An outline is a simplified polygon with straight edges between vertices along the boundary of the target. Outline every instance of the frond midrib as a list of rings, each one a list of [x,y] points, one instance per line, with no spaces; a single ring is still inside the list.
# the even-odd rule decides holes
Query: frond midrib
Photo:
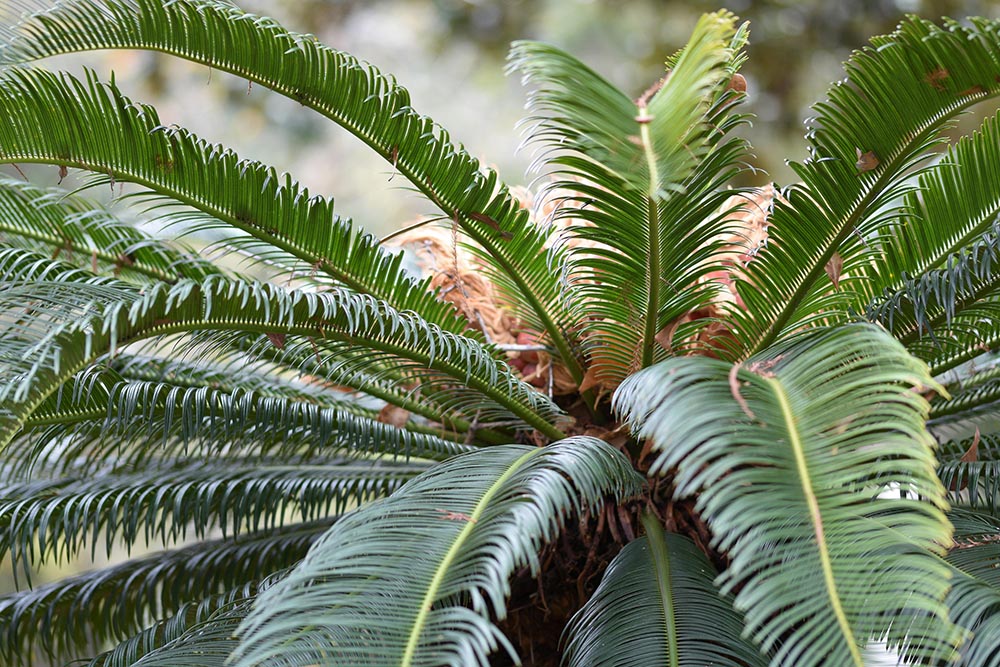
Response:
[[[842,220],[840,229],[825,247],[822,252],[781,308],[762,333],[756,342],[741,355],[741,359],[747,359],[764,351],[780,337],[783,328],[795,314],[802,302],[816,283],[826,272],[826,266],[843,242],[848,239],[869,207],[889,184],[898,178],[897,170],[907,161],[911,148],[925,144],[939,128],[942,121],[974,105],[1000,95],[1000,89],[993,93],[983,93],[964,97],[943,108],[927,120],[923,128],[904,143],[885,165],[880,173],[867,188],[867,192],[854,204],[853,210]]]
[[[52,236],[33,229],[27,229],[5,224],[0,219],[0,234],[4,232],[44,243],[72,252],[77,252],[100,259],[109,264],[120,265],[122,259],[120,255],[111,254],[99,248],[88,246],[84,247],[74,243],[71,239]],[[177,274],[167,272],[152,265],[148,265],[140,260],[130,261],[127,268],[129,270],[166,283],[175,283],[179,278]]]
[[[461,530],[436,568],[419,609],[418,614],[408,637],[406,646],[400,662],[400,667],[411,667],[427,619],[437,599],[438,592],[451,566],[492,500],[498,494],[505,483],[530,459],[542,452],[542,448],[536,448],[518,457],[487,489],[475,506]]]
[[[817,552],[820,560],[821,568],[831,607],[856,667],[865,667],[858,644],[844,610],[837,589],[836,580],[826,539],[822,516],[806,457],[804,445],[793,410],[783,386],[777,379],[762,378],[763,382],[771,389],[780,407],[782,417],[799,476],[804,499],[809,509],[810,519],[813,525]]]
[[[244,78],[299,102],[342,126],[391,164],[440,210],[462,222],[463,231],[487,251],[519,289],[519,297],[525,300],[538,317],[575,382],[582,382],[584,375],[583,367],[568,340],[547,307],[540,301],[525,278],[504,253],[498,243],[479,230],[468,212],[460,210],[458,203],[446,200],[443,194],[424,181],[405,155],[400,155],[390,146],[342,114],[338,114],[336,108],[322,103],[311,95],[279,81],[262,78],[250,69],[222,63],[180,50],[171,49],[148,42],[143,49],[181,58]],[[292,244],[285,245],[276,239],[267,241],[299,257]],[[345,282],[347,286],[379,296],[376,292],[368,291],[375,287]],[[105,42],[94,50],[121,50],[121,46]],[[328,262],[323,262],[323,268],[337,279],[342,280]],[[219,218],[242,229],[232,217]],[[157,191],[150,183],[135,182]],[[16,162],[30,162],[28,156]],[[202,208],[188,200],[187,204]],[[255,230],[255,236],[262,231]],[[52,164],[56,162],[40,161]],[[314,262],[322,258],[313,258]]]

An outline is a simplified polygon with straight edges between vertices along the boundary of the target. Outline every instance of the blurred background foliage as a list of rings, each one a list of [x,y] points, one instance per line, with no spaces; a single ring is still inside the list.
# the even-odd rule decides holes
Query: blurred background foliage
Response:
[[[871,36],[891,31],[903,14],[913,13],[931,19],[977,15],[1000,19],[1000,0],[731,0],[727,3],[689,0],[237,0],[245,10],[274,17],[293,30],[315,34],[327,45],[353,54],[392,74],[411,91],[414,108],[438,121],[474,155],[497,167],[508,184],[526,184],[530,151],[518,151],[525,93],[518,79],[504,75],[504,62],[509,41],[526,38],[551,42],[574,53],[629,94],[637,95],[662,76],[664,59],[685,42],[699,15],[724,5],[752,24],[749,60],[743,71],[748,81],[748,110],[757,117],[747,134],[757,155],[753,166],[766,172],[744,174],[746,184],[787,183],[792,175],[783,160],[805,158],[802,123],[831,82],[843,77],[842,62]],[[418,215],[435,213],[407,190],[402,179],[391,179],[391,167],[340,128],[295,103],[230,76],[153,53],[111,52],[55,59],[45,65],[79,74],[85,65],[106,78],[114,71],[118,85],[134,99],[154,104],[165,124],[175,124],[292,174],[317,194],[336,196],[339,213],[354,218],[375,234],[387,234]],[[56,168],[24,166],[23,171],[37,185],[55,185],[60,179]],[[65,568],[49,567],[38,574],[35,584],[65,574]],[[0,590],[11,590],[10,567],[0,569]],[[974,112],[961,125],[966,129],[978,123]],[[110,193],[102,189],[90,194],[110,200]],[[91,566],[89,562],[69,564],[69,570]]]

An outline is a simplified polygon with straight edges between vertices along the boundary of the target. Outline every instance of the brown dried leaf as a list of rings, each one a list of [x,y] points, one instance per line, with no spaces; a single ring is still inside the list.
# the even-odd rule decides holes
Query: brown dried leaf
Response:
[[[877,168],[880,162],[873,151],[862,152],[860,148],[856,148],[857,158],[856,166],[860,173],[863,173]]]
[[[377,417],[377,421],[399,428],[404,427],[410,419],[411,413],[403,408],[390,404],[386,404],[380,411]]]
[[[477,212],[472,212],[467,215],[473,219],[487,225],[492,229],[500,234],[501,238],[505,240],[510,240],[513,238],[513,234],[502,230],[499,223],[488,215]]]
[[[839,282],[843,266],[843,260],[838,252],[834,252],[825,267],[825,271],[833,283],[835,289],[839,289]]]
[[[595,366],[591,366],[586,372],[580,385],[579,389],[580,393],[583,393],[598,386],[599,385],[599,381],[597,377],[597,369]]]
[[[948,70],[940,66],[939,66],[926,74],[924,80],[933,87],[940,91],[946,90],[943,82],[951,76]]]
[[[673,352],[672,343],[673,337],[683,318],[677,318],[662,329],[654,336],[655,341],[665,350],[668,352]]]
[[[970,446],[960,459],[961,462],[974,462],[978,461],[978,448],[980,441],[980,436],[981,436],[979,428],[977,426],[972,444]]]
[[[742,396],[740,392],[740,382],[738,376],[739,371],[743,364],[734,364],[729,373],[729,383],[732,395],[746,415],[751,419],[755,420],[756,416],[750,408],[747,402]]]
[[[973,440],[970,446],[960,459],[960,462],[969,463],[978,461],[978,449],[980,441],[980,431],[977,426]],[[961,491],[966,489],[968,485],[968,476],[963,474],[952,480],[950,487],[950,491]]]
[[[747,83],[745,77],[737,72],[731,79],[728,85],[728,89],[741,93],[745,93],[747,90]]]
[[[286,340],[286,334],[282,333],[267,333],[266,335],[267,337],[274,347],[280,350],[284,349]]]

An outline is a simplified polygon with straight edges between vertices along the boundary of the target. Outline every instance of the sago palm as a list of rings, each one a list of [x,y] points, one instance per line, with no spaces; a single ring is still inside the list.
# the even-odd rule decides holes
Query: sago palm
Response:
[[[509,64],[531,87],[529,131],[545,181],[540,193],[514,192],[411,106],[406,90],[371,66],[221,0],[13,0],[0,23],[0,161],[84,170],[88,185],[132,183],[123,199],[172,238],[70,194],[11,179],[0,182],[0,438],[0,544],[19,572],[86,553],[161,541],[171,549],[0,597],[0,653],[5,664],[256,666],[271,665],[862,665],[886,646],[913,664],[1000,665],[1000,450],[996,441],[1000,342],[1000,129],[995,118],[949,146],[945,133],[964,110],[1000,95],[1000,23],[980,20],[934,24],[913,17],[856,53],[807,126],[809,158],[792,164],[798,184],[733,190],[729,183],[753,161],[742,137],[746,28],[726,11],[704,16],[657,84],[632,99],[573,57],[544,43],[515,43]],[[29,64],[57,54],[116,48],[157,50],[246,78],[313,109],[360,138],[441,212],[439,218],[383,244],[283,174],[158,120],[156,112],[93,75],[52,74]],[[240,253],[242,265],[214,262],[220,248]],[[202,243],[211,230],[215,253],[179,246]]]

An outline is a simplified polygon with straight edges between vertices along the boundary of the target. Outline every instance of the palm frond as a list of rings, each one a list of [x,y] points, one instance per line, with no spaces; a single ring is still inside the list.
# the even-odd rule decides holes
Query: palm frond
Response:
[[[623,500],[639,491],[641,480],[622,455],[603,441],[579,436],[542,448],[509,445],[473,452],[445,462],[412,481],[390,497],[347,515],[282,582],[261,596],[241,630],[244,640],[236,654],[236,665],[330,663],[412,666],[419,665],[487,665],[487,656],[501,646],[513,655],[513,649],[489,618],[504,618],[509,576],[520,567],[539,568],[537,549],[555,537],[568,513],[599,505],[607,494]]]
[[[637,435],[652,438],[657,455],[650,474],[676,469],[676,497],[697,494],[697,507],[714,532],[715,546],[731,555],[731,566],[720,576],[724,592],[736,591],[736,608],[745,613],[748,632],[779,664],[863,666],[863,647],[884,635],[889,625],[923,622],[927,614],[936,617],[914,650],[926,656],[948,657],[958,637],[947,620],[947,570],[933,556],[950,543],[950,527],[944,513],[945,491],[936,475],[932,440],[923,427],[929,405],[917,390],[935,386],[924,366],[882,330],[862,324],[821,331],[772,348],[768,354],[735,366],[709,358],[676,358],[638,373],[621,385],[614,400]],[[892,498],[879,496],[882,489],[905,489],[916,497]],[[872,526],[876,514],[886,526]]]
[[[124,562],[104,569],[87,572],[29,590],[0,596],[0,657],[8,664],[30,664],[35,657],[45,656],[66,658],[94,653],[109,641],[121,642],[149,625],[151,620],[171,616],[186,603],[193,602],[262,580],[277,571],[291,566],[303,557],[312,543],[329,528],[331,521],[322,521],[244,536],[238,539],[209,541]]]
[[[1000,291],[1000,224],[994,224],[991,230],[949,257],[944,267],[929,270],[916,277],[904,280],[897,292],[879,297],[868,305],[863,315],[867,320],[883,325],[916,356],[929,361],[963,352],[972,341],[979,341],[978,333],[983,324],[995,320],[998,314]]]
[[[8,119],[0,130],[0,162],[38,162],[75,167],[137,184],[182,205],[194,208],[221,224],[244,232],[301,262],[292,268],[306,276],[313,272],[325,272],[338,284],[386,301],[399,310],[411,309],[446,330],[461,332],[466,326],[451,304],[437,299],[435,290],[406,274],[401,267],[402,256],[384,251],[373,236],[360,232],[350,220],[336,216],[331,200],[311,195],[291,178],[259,163],[241,159],[232,151],[210,144],[181,129],[163,126],[153,108],[130,101],[112,83],[101,84],[90,71],[84,81],[40,70],[13,69],[0,76],[0,112]],[[58,118],[51,115],[51,108],[60,108]]]
[[[573,325],[560,307],[562,288],[551,264],[559,264],[558,252],[546,251],[547,233],[531,224],[528,216],[492,170],[485,169],[460,146],[456,147],[445,130],[412,108],[407,90],[369,64],[320,44],[314,37],[289,32],[272,20],[248,14],[225,1],[192,0],[164,3],[157,0],[87,0],[57,3],[29,0],[8,9],[7,29],[0,33],[0,62],[19,63],[74,51],[117,48],[157,50],[240,76],[300,102],[344,127],[382,156],[475,242],[495,279],[519,315],[538,331],[547,333],[556,351],[579,382],[583,375],[569,328]]]
[[[755,646],[742,637],[743,621],[733,609],[731,597],[721,597],[713,584],[716,574],[710,562],[688,538],[675,534],[665,534],[654,517],[642,519],[648,535],[628,544],[609,565],[599,586],[588,602],[573,618],[568,626],[565,664],[569,667],[656,665],[671,667],[715,665],[722,667],[765,667],[768,663]]]
[[[237,622],[248,611],[253,598],[267,583],[260,585],[251,584],[220,595],[212,596],[201,601],[188,603],[180,606],[175,615],[166,620],[160,621],[127,639],[111,650],[97,656],[85,664],[85,667],[131,667],[148,654],[165,647],[195,629],[210,621],[219,630],[232,611],[238,613],[233,620]],[[277,575],[266,581],[277,580]],[[203,662],[197,667],[204,667]]]
[[[130,549],[137,543],[158,540],[169,545],[192,535],[202,540],[216,530],[229,537],[248,531],[271,530],[294,520],[308,521],[342,513],[348,508],[392,493],[410,478],[425,470],[426,466],[318,459],[242,460],[224,456],[219,461],[147,462],[139,468],[112,466],[96,475],[62,477],[29,482],[0,484],[0,553],[10,553],[15,566],[22,565],[28,577],[30,568],[51,559],[55,561],[71,558],[89,545],[91,554],[98,552],[102,543],[108,557],[118,544]]]
[[[965,510],[953,510],[948,514],[955,529],[955,544],[948,554],[947,560],[955,569],[951,589],[947,598],[954,622],[971,631],[971,636],[960,649],[961,658],[958,664],[968,667],[998,667],[1000,663],[1000,566],[1000,519],[993,515]]]
[[[0,177],[0,232],[5,246],[17,245],[62,258],[96,274],[112,274],[124,280],[145,283],[155,280],[175,282],[183,277],[197,279],[220,272],[215,266],[197,256],[192,250],[156,239],[82,198],[70,195],[58,189],[43,189],[24,182]]]
[[[953,506],[976,509],[983,509],[992,512],[1000,508],[1000,436],[977,434],[971,437],[946,441],[940,447],[940,463],[938,473],[943,484],[949,490],[949,498]]]
[[[994,22],[978,22],[968,27],[951,22],[942,27],[917,18],[908,18],[892,34],[872,39],[871,46],[854,53],[846,66],[847,78],[830,89],[828,101],[815,106],[817,116],[808,122],[809,160],[791,165],[802,182],[783,191],[784,201],[777,202],[770,220],[768,249],[746,267],[746,280],[738,288],[747,310],[733,309],[733,331],[739,342],[735,355],[744,358],[761,351],[786,334],[816,321],[824,312],[841,310],[851,299],[852,275],[861,281],[866,272],[857,268],[869,260],[870,252],[863,240],[892,225],[895,218],[882,213],[893,201],[915,188],[906,177],[931,155],[930,149],[940,141],[941,131],[959,112],[1000,92],[1000,36]],[[839,289],[834,288],[825,268],[837,252],[844,264]]]
[[[476,341],[440,329],[410,312],[398,312],[370,297],[336,289],[320,293],[281,289],[274,285],[227,279],[220,276],[197,282],[184,280],[174,285],[157,283],[140,292],[113,281],[62,280],[9,285],[0,295],[0,319],[10,336],[3,341],[0,398],[7,401],[3,432],[8,441],[32,413],[67,380],[106,352],[113,356],[123,345],[140,339],[199,330],[254,332],[318,338],[394,356],[402,366],[421,368],[451,379],[454,393],[470,392],[480,397],[484,410],[508,416],[557,439],[563,435],[552,425],[561,412],[554,403],[515,376]],[[47,271],[46,264],[34,271]]]
[[[925,169],[919,176],[917,190],[906,195],[900,207],[897,220],[877,241],[881,255],[879,261],[860,265],[867,280],[859,281],[856,288],[870,301],[903,288],[908,282],[932,269],[944,268],[949,261],[993,228],[1000,209],[1000,118],[994,116],[987,119],[971,137],[963,137],[943,155],[939,162]]]
[[[328,407],[296,399],[272,396],[238,388],[229,393],[207,385],[179,386],[169,382],[116,379],[113,373],[92,368],[81,373],[34,410],[17,437],[18,446],[3,456],[9,479],[29,474],[56,474],[65,467],[81,472],[81,468],[100,469],[108,459],[121,466],[174,458],[185,459],[199,455],[259,458],[270,456],[314,457],[383,455],[401,458],[442,459],[467,450],[471,447],[441,436],[440,429],[397,426],[379,421],[378,411],[356,407]]]
[[[720,190],[745,155],[745,142],[725,138],[743,119],[730,113],[736,94],[726,89],[746,38],[746,29],[736,32],[732,14],[720,12],[703,17],[667,77],[635,102],[569,54],[549,45],[531,42],[515,42],[509,58],[511,69],[522,72],[526,81],[536,87],[529,99],[533,124],[529,137],[546,151],[544,163],[557,169],[556,185],[577,194],[570,197],[576,205],[563,208],[558,215],[574,219],[565,233],[584,242],[569,253],[571,279],[580,283],[578,308],[592,321],[587,325],[590,352],[599,378],[616,385],[626,374],[667,356],[655,338],[668,323],[705,304],[711,296],[711,284],[697,281],[708,269],[716,235],[720,232],[716,210],[731,193]]]

